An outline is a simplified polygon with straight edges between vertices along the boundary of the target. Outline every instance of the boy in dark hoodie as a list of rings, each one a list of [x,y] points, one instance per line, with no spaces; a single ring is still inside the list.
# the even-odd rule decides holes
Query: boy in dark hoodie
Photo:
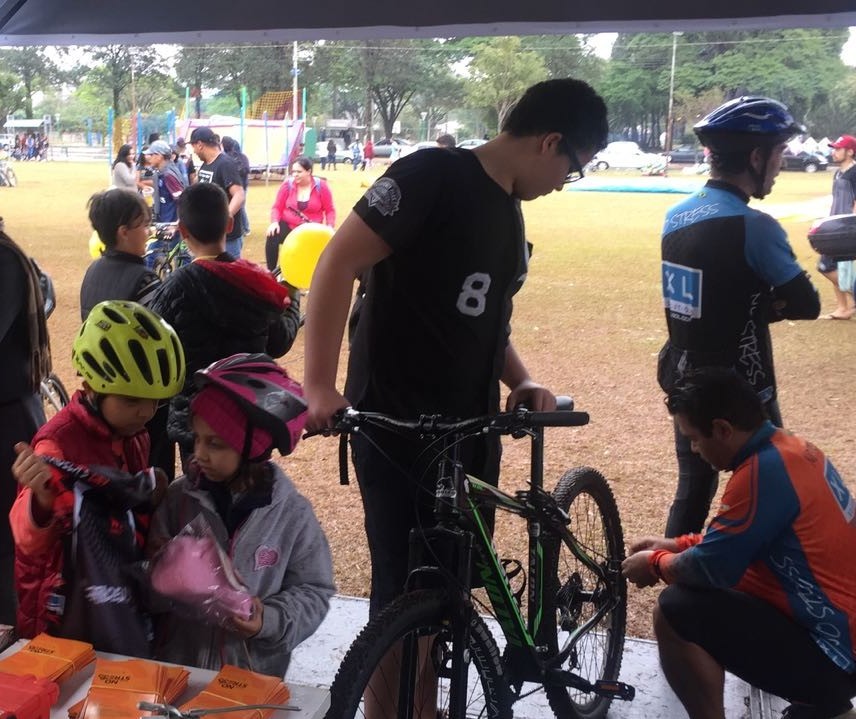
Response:
[[[271,273],[252,262],[234,258],[226,252],[226,236],[232,225],[226,193],[214,183],[198,183],[185,190],[179,200],[179,230],[195,260],[173,273],[157,294],[150,307],[175,328],[185,349],[189,376],[219,359],[241,352],[255,353],[262,352],[274,357],[281,357],[291,348],[299,326],[299,292],[277,282]],[[194,392],[192,382],[188,379],[182,392],[171,401],[167,414],[161,409],[149,426],[152,442],[152,464],[165,470],[170,477],[174,476],[173,441],[178,443],[183,462],[193,451],[193,437],[189,422],[189,403]]]

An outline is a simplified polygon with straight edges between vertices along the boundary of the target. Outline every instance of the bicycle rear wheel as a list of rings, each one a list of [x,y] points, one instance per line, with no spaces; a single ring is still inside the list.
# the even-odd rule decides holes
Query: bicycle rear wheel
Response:
[[[69,396],[63,384],[56,374],[51,373],[40,382],[40,389],[46,418],[49,419],[65,406],[69,403]]]
[[[593,683],[599,679],[614,680],[618,678],[623,652],[626,622],[626,583],[620,572],[624,554],[624,538],[617,507],[611,489],[603,476],[594,469],[583,467],[570,470],[561,477],[552,495],[558,505],[569,514],[571,532],[582,549],[606,571],[602,574],[590,568],[574,555],[568,539],[544,528],[544,622],[539,643],[545,643],[554,655],[568,646],[572,633],[604,607],[610,608],[579,640],[561,667]],[[613,699],[566,686],[544,685],[550,705],[557,717],[578,717],[582,719],[599,719],[605,715]]]
[[[385,676],[379,666],[390,650],[395,651],[402,667],[408,664],[405,656],[411,646],[413,663],[425,658],[416,655],[426,653],[438,678],[436,699],[437,715],[454,719],[465,719],[449,715],[449,678],[452,652],[450,618],[453,608],[447,595],[441,591],[418,591],[401,596],[387,607],[364,628],[349,649],[331,687],[331,705],[325,719],[348,719],[365,716],[365,696],[370,699],[375,687],[382,687],[381,691],[395,696],[403,680],[414,695],[414,705],[431,706],[420,693],[427,690],[416,683],[416,670],[408,677],[400,677],[401,671],[393,671],[391,676]],[[511,719],[509,694],[500,653],[486,625],[474,610],[470,614],[469,669],[466,716],[484,719]],[[397,715],[394,708],[389,706],[388,717],[410,715],[402,710]],[[377,668],[379,674],[369,687],[369,681]]]

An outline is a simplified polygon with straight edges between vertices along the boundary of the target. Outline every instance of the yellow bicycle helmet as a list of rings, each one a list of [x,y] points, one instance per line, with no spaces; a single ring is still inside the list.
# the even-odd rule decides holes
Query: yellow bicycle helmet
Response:
[[[94,307],[83,324],[73,344],[72,364],[94,392],[157,400],[172,398],[184,387],[186,367],[183,348],[174,329],[159,316],[137,303],[126,301],[104,301]]]

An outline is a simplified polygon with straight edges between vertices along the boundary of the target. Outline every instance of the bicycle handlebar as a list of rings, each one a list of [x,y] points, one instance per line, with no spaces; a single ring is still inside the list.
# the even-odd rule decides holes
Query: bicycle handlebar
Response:
[[[532,411],[521,405],[512,411],[461,420],[450,420],[439,415],[424,415],[415,420],[403,420],[381,413],[359,411],[349,407],[339,412],[334,427],[308,433],[303,437],[308,438],[316,435],[333,436],[358,432],[362,426],[371,425],[427,435],[474,432],[493,433],[504,435],[512,435],[536,428],[582,426],[589,422],[589,415],[585,412],[573,411],[573,400],[569,398],[557,398],[558,409],[554,411]]]

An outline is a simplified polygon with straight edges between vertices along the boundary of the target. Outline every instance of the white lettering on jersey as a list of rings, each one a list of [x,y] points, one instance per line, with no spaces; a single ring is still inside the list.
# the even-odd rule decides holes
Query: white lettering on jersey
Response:
[[[121,586],[117,587],[104,585],[90,585],[85,590],[88,600],[93,604],[131,604],[131,595],[129,589]]]
[[[209,183],[213,181],[213,171],[206,169],[204,170],[200,168],[197,174],[197,181],[201,183]]]
[[[399,209],[401,197],[401,191],[397,183],[394,179],[386,177],[382,177],[375,182],[368,190],[365,195],[369,207],[375,208],[382,216],[393,216]]]
[[[486,301],[486,295],[490,287],[491,281],[491,276],[485,273],[477,272],[469,275],[464,281],[462,289],[456,304],[458,311],[465,315],[475,317],[480,315],[485,311]]]

